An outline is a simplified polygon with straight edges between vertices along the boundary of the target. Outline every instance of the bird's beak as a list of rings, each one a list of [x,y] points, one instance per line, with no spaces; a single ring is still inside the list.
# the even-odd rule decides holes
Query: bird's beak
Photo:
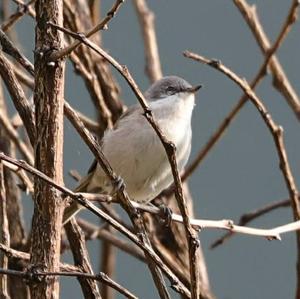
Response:
[[[187,92],[194,93],[196,93],[201,87],[202,89],[202,85],[197,85],[195,86],[194,86],[188,89]]]

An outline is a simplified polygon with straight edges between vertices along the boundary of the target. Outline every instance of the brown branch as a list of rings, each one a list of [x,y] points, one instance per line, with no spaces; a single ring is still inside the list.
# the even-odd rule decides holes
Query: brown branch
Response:
[[[9,163],[7,163],[4,161],[3,163],[5,167],[12,171],[13,172],[17,175],[21,182],[21,184],[18,184],[19,188],[28,194],[28,193],[32,193],[34,192],[34,188],[33,183],[24,170],[16,166]]]
[[[46,21],[51,21],[60,25],[63,25],[63,0],[38,0],[35,5],[36,15],[34,62],[35,83],[34,96],[36,135],[34,142],[36,168],[50,177],[58,184],[63,184],[63,155],[64,81],[65,62],[61,60],[54,63],[49,63],[47,56],[55,49],[62,49],[64,43],[62,34],[46,26]],[[32,221],[32,228],[30,250],[30,267],[36,271],[54,272],[59,270],[62,222],[65,202],[60,193],[42,180],[35,179],[34,206],[34,211]],[[32,298],[47,299],[57,299],[59,296],[59,281],[57,277],[48,277],[39,281],[30,281],[30,291]]]
[[[91,240],[96,239],[94,238],[102,239],[110,243],[121,250],[127,253],[141,261],[146,262],[145,257],[143,252],[140,248],[135,245],[133,245],[126,241],[118,237],[114,234],[112,234],[104,228],[100,228],[78,217],[77,221],[80,226],[84,231],[85,233],[86,239]]]
[[[85,34],[87,38],[91,36],[100,30],[105,30],[108,28],[108,24],[114,16],[115,16],[124,0],[116,0],[116,1],[113,6],[107,14],[106,16],[100,23],[95,26]],[[68,55],[80,45],[83,42],[77,41],[71,45],[59,51],[52,53],[52,55],[48,58],[52,61],[56,61]]]
[[[297,221],[300,219],[300,214],[299,193],[292,172],[288,159],[285,147],[283,136],[283,128],[275,123],[272,117],[267,110],[261,101],[254,92],[249,85],[246,80],[242,79],[218,61],[210,60],[206,58],[196,54],[189,52],[185,52],[185,56],[193,59],[200,62],[208,65],[222,72],[233,81],[240,86],[240,87],[247,95],[251,101],[255,106],[269,129],[274,141],[279,160],[279,165],[290,196],[292,208],[293,210],[294,220]],[[298,257],[297,270],[298,274],[297,292],[297,296],[300,297],[300,233],[298,230],[296,234],[297,238]]]
[[[76,277],[81,278],[87,280],[91,280],[100,281],[107,284],[111,287],[115,289],[120,293],[124,295],[127,298],[134,299],[139,299],[128,290],[108,277],[106,274],[102,273],[101,272],[96,275],[80,272],[54,272],[34,271],[30,271],[30,269],[26,271],[20,271],[8,269],[4,269],[0,268],[0,274],[5,275],[13,275],[21,277],[29,281],[34,280],[36,280],[38,277],[55,276]]]
[[[30,260],[30,254],[26,252],[19,251],[6,246],[5,245],[0,243],[0,251],[4,253],[7,257],[11,259],[15,259],[26,262],[26,266]],[[76,266],[64,263],[60,263],[59,267],[60,271],[71,272],[81,271],[80,270],[80,268],[76,267]]]
[[[288,207],[292,204],[290,199],[285,199],[287,200],[282,200],[272,203],[267,204],[267,205],[253,211],[244,214],[240,217],[238,225],[243,226],[244,226],[248,223],[259,217],[272,211],[276,209],[284,207]],[[219,238],[211,244],[210,248],[213,249],[219,246],[220,245],[224,244],[224,242],[234,235],[234,232],[228,232]]]
[[[6,59],[1,50],[0,51],[0,73],[9,93],[10,93],[12,99],[15,107],[17,111],[18,111],[23,122],[32,145],[34,144],[35,140],[35,126],[34,115],[29,104],[24,92],[17,79],[15,75],[11,66],[10,62]]]
[[[31,62],[19,51],[9,39],[7,35],[0,29],[0,43],[2,47],[2,51],[8,54],[14,58],[17,61],[32,75],[34,75],[34,68]]]
[[[154,20],[155,17],[153,13],[149,8],[145,0],[134,0],[133,2],[139,21],[142,32],[144,43],[144,48],[146,59],[146,73],[152,83],[158,80],[162,77],[162,73],[157,42],[156,35]]]
[[[3,164],[0,160],[0,226],[1,230],[0,231],[1,243],[8,247],[10,246],[10,239],[8,219],[7,212],[7,197],[5,185]],[[8,293],[8,281],[7,277],[2,276],[1,278],[0,276],[0,297],[4,299],[10,299],[10,297]],[[8,259],[5,255],[0,255],[0,267],[4,269],[8,269]]]
[[[101,243],[100,264],[100,270],[105,273],[110,277],[114,277],[115,273],[116,259],[116,251],[115,247],[109,242],[104,240]],[[103,299],[113,299],[114,297],[114,293],[112,289],[107,286],[109,285],[103,284],[101,286],[101,293],[103,297]],[[115,231],[111,226],[107,225],[106,231],[111,235],[115,235]]]
[[[276,57],[273,57],[270,62],[270,69],[273,75],[273,84],[276,89],[282,94],[291,108],[295,114],[298,120],[300,120],[300,103],[299,98],[295,91],[291,85],[279,61]],[[266,55],[270,47],[270,42],[261,24],[257,15],[255,6],[251,6],[244,0],[233,0],[234,3],[244,18],[253,34],[262,52]],[[298,0],[294,0],[293,3],[294,7],[298,6]],[[292,18],[296,18],[296,15],[293,15]],[[299,297],[300,295],[300,288],[299,290]]]
[[[3,113],[2,109],[0,107],[0,123],[2,127],[15,145],[17,147],[21,154],[30,165],[34,165],[34,158],[32,152],[22,140],[18,133],[14,128],[6,114],[7,113]]]
[[[154,252],[152,248],[145,244],[134,234],[122,225],[107,214],[85,199],[81,194],[75,193],[69,189],[56,183],[55,181],[33,167],[32,167],[25,162],[9,157],[2,153],[0,153],[0,160],[3,160],[15,165],[29,172],[47,183],[51,186],[60,191],[67,196],[68,196],[75,200],[86,208],[94,214],[103,219],[145,251],[149,256],[163,271],[172,283],[172,288],[186,297],[190,299],[190,293],[178,278],[174,274],[161,260]]]
[[[182,180],[184,181],[190,176],[206,157],[215,144],[220,140],[226,130],[232,122],[238,113],[247,102],[248,98],[245,93],[239,100],[238,102],[215,131],[206,144],[197,155],[195,159],[188,166],[182,176]],[[279,48],[290,31],[293,24],[295,23],[297,14],[298,14],[299,4],[297,0],[297,3],[293,2],[290,9],[287,17],[284,22],[279,34],[274,43],[269,49],[266,53],[264,61],[255,77],[252,81],[250,85],[252,89],[256,88],[266,74],[268,66],[270,63],[274,54]]]
[[[273,138],[279,159],[280,164],[280,168],[282,172],[291,200],[294,212],[294,219],[299,221],[300,217],[300,208],[298,200],[298,191],[296,185],[289,163],[287,155],[283,138],[283,128],[276,124],[270,114],[265,107],[262,102],[254,92],[249,85],[246,80],[239,77],[232,71],[220,62],[221,61],[211,60],[197,54],[187,51],[183,54],[187,57],[197,61],[208,65],[214,68],[223,73],[240,87],[245,93],[257,109],[261,116],[265,122]]]
[[[87,250],[83,233],[81,229],[74,218],[73,218],[64,226],[65,228],[73,256],[74,262],[76,266],[80,268],[84,272],[93,275],[93,270],[91,266]],[[102,299],[99,291],[98,286],[95,280],[91,280],[83,279],[82,276],[77,276],[83,292],[84,298],[95,299]]]
[[[125,79],[136,96],[144,111],[144,116],[155,131],[165,149],[171,168],[176,188],[175,191],[175,195],[180,211],[183,216],[186,232],[186,236],[189,246],[189,253],[192,293],[192,298],[198,298],[200,294],[199,273],[198,267],[200,242],[197,236],[197,234],[192,227],[189,220],[186,202],[183,193],[181,179],[178,170],[175,151],[176,151],[174,144],[168,141],[158,126],[146,101],[133,78],[126,67],[119,64],[115,59],[102,49],[87,39],[84,35],[75,33],[62,27],[49,22],[48,23],[49,25],[70,35],[76,39],[80,40],[89,47],[108,61]],[[124,203],[127,201],[123,194],[121,194],[125,200],[120,200],[129,208],[127,213],[131,208],[129,203]],[[112,183],[116,179],[110,176]],[[104,170],[108,176],[108,174],[108,173]],[[100,162],[101,167],[103,167]],[[160,279],[161,283],[162,279]]]
[[[34,0],[30,0],[26,5],[23,1],[19,0],[14,0],[18,6],[16,12],[9,16],[8,19],[1,24],[1,29],[6,32],[7,31],[22,17],[27,13],[32,17],[35,18],[35,12],[33,8],[30,6],[36,1]]]

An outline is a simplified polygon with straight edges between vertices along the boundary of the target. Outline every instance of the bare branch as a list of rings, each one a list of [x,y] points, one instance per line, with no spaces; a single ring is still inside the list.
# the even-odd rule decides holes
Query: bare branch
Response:
[[[239,226],[243,226],[255,219],[259,217],[276,209],[283,207],[288,207],[292,204],[290,199],[285,199],[287,200],[282,200],[272,203],[266,205],[261,208],[255,210],[244,214],[240,217],[239,222]],[[228,232],[211,244],[210,248],[213,249],[219,246],[220,245],[225,244],[223,243],[235,234],[232,232]]]
[[[14,128],[10,121],[5,113],[4,114],[1,108],[0,109],[0,123],[7,134],[13,142],[15,144],[22,155],[30,165],[34,165],[34,160],[32,152],[22,140],[18,133]]]
[[[34,68],[30,61],[19,51],[9,39],[4,32],[0,29],[0,43],[2,47],[2,51],[8,54],[14,58],[32,75],[34,75]]]
[[[222,72],[223,73],[242,88],[256,108],[265,122],[273,138],[277,152],[279,160],[279,165],[289,193],[293,210],[294,220],[297,221],[300,219],[300,214],[299,193],[292,172],[288,159],[285,147],[283,136],[283,128],[275,123],[271,116],[261,101],[254,92],[249,85],[246,80],[244,80],[239,77],[224,65],[218,61],[210,60],[206,58],[196,54],[189,52],[185,52],[185,56],[193,59],[200,62],[208,65]],[[300,233],[298,230],[296,234],[297,237],[298,261],[300,260]],[[300,296],[300,276],[298,275],[297,294]],[[298,262],[297,267],[298,274],[300,273],[300,262]]]
[[[154,21],[155,16],[152,11],[148,8],[146,0],[134,0],[133,3],[137,13],[144,41],[144,48],[146,59],[146,73],[152,83],[158,80],[162,77],[162,73],[157,42]]]
[[[116,1],[113,6],[107,14],[105,18],[98,24],[95,26],[85,34],[87,38],[91,36],[100,30],[103,30],[108,28],[108,24],[111,20],[116,14],[121,5],[124,1],[125,0],[116,0]],[[56,61],[68,55],[82,43],[80,41],[76,41],[71,45],[60,51],[54,52],[50,57],[50,61]]]
[[[229,126],[242,108],[247,102],[248,98],[245,93],[239,100],[238,102],[215,131],[206,144],[197,155],[195,159],[186,169],[182,176],[182,180],[185,181],[195,170],[202,162],[213,147],[220,139],[223,135],[225,131]],[[296,20],[296,16],[298,13],[299,4],[297,0],[297,4],[293,3],[290,9],[287,17],[282,27],[278,36],[273,45],[266,53],[264,61],[255,77],[252,81],[250,85],[252,89],[256,88],[266,74],[268,66],[273,56],[282,44],[285,38],[290,31],[292,26]]]
[[[93,275],[93,270],[90,263],[88,252],[87,250],[83,233],[81,229],[73,217],[65,226],[66,232],[72,252],[75,265],[80,268],[84,272]],[[84,298],[95,299],[102,299],[99,291],[98,286],[95,280],[82,279],[82,276],[77,276],[81,286],[83,292]]]
[[[107,275],[101,272],[96,275],[80,272],[45,272],[41,271],[37,272],[33,272],[29,270],[27,271],[20,271],[0,268],[0,274],[5,275],[13,275],[18,276],[30,281],[30,280],[34,280],[38,278],[38,277],[55,276],[60,276],[75,277],[82,278],[86,280],[91,280],[100,281],[107,284],[111,287],[115,289],[122,294],[127,298],[134,299],[138,299],[138,298],[125,288],[120,285],[114,281],[110,279]]]
[[[34,98],[35,114],[36,137],[34,141],[35,157],[35,164],[38,169],[46,174],[59,184],[63,183],[63,122],[64,114],[63,110],[64,106],[64,80],[65,62],[61,60],[54,63],[48,63],[47,56],[55,49],[62,49],[64,44],[62,34],[46,26],[47,20],[62,25],[63,23],[63,0],[38,0],[35,6],[36,11],[35,46],[34,68],[35,78]],[[30,269],[37,271],[54,272],[59,269],[61,238],[62,220],[65,202],[59,192],[43,181],[36,179],[34,189],[34,211],[32,221],[32,228],[30,250]],[[57,277],[48,277],[39,281],[31,281],[30,286],[30,290],[32,298],[46,299],[57,299],[59,296],[59,282]]]
[[[4,177],[4,171],[3,164],[0,160],[0,225],[1,229],[0,233],[1,241],[4,245],[9,247],[10,245],[10,239],[8,219],[7,212],[7,198]],[[1,278],[0,276],[0,297],[4,299],[10,299],[10,297],[8,293],[8,281],[7,277],[2,276]],[[8,269],[8,260],[6,256],[2,255],[0,255],[0,267],[4,269]]]
[[[272,72],[273,76],[273,84],[276,89],[284,96],[287,102],[295,114],[299,121],[300,119],[300,101],[298,96],[293,88],[290,83],[280,63],[276,57],[273,57],[270,62],[270,68]],[[251,6],[244,0],[233,0],[234,3],[241,13],[247,23],[253,34],[259,46],[264,54],[266,55],[270,47],[270,41],[265,33],[257,15],[255,6]],[[296,8],[298,5],[298,0],[293,0],[293,4]],[[296,18],[298,16],[296,15],[291,15],[291,18]],[[292,23],[295,20],[291,19]]]
[[[14,104],[21,117],[29,137],[32,145],[34,144],[35,140],[35,126],[34,115],[26,97],[23,90],[17,80],[10,63],[4,56],[0,49],[0,73],[12,98]]]

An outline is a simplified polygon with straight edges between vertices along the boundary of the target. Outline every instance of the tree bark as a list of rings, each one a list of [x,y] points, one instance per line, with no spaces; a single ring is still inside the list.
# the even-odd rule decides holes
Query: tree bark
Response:
[[[36,36],[35,59],[35,88],[34,92],[35,114],[36,129],[35,152],[35,164],[36,168],[55,180],[59,184],[63,184],[63,115],[64,93],[64,61],[52,62],[48,60],[49,55],[53,51],[63,48],[63,39],[61,34],[47,25],[48,21],[61,25],[63,24],[63,0],[38,0],[36,3]],[[31,270],[33,274],[39,271],[59,271],[59,265],[62,221],[63,209],[63,201],[60,193],[49,185],[35,178],[34,211],[32,223],[31,262]],[[51,277],[32,279],[30,287],[32,298],[46,299],[57,299],[59,296],[59,286],[57,277]]]

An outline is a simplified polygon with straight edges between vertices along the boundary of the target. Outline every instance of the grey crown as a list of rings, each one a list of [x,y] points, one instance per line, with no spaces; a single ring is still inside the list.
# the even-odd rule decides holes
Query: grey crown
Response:
[[[184,92],[191,88],[192,86],[185,80],[177,76],[167,76],[157,81],[145,92],[145,96],[148,101],[165,98],[166,97],[180,92]]]

